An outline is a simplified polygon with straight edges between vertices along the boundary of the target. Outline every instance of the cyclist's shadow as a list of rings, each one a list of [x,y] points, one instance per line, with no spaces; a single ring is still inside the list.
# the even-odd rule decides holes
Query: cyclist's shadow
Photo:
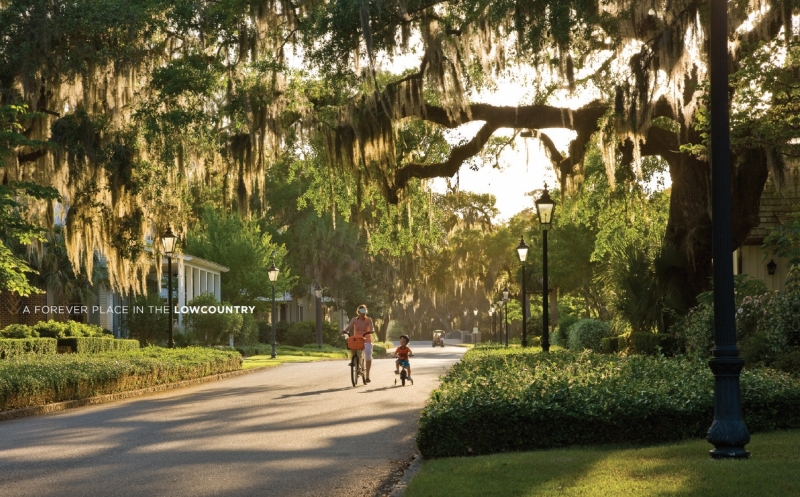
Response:
[[[286,398],[307,396],[316,395],[320,395],[326,393],[331,393],[343,391],[348,390],[352,390],[352,387],[344,387],[342,388],[338,388],[322,390],[313,391],[305,392],[294,394],[285,394],[275,398],[278,399],[282,399]]]

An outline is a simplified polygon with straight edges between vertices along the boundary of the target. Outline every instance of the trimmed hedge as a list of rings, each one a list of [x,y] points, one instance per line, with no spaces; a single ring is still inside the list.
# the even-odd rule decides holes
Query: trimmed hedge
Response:
[[[619,351],[619,337],[609,337],[601,339],[601,344],[600,351],[605,354],[611,354]]]
[[[602,338],[608,337],[611,333],[611,326],[606,322],[595,319],[580,319],[569,328],[568,337],[568,347],[570,350],[579,351],[586,349],[590,349],[596,351],[600,351]]]
[[[42,355],[54,355],[57,351],[57,340],[52,338],[15,338],[11,339],[0,339],[0,359],[4,359],[27,354]]]
[[[148,347],[142,349],[91,354],[64,354],[48,356],[16,356],[0,362],[0,410],[6,410],[90,397],[100,395],[144,388],[156,385],[192,379],[240,369],[243,360],[237,351],[221,351],[208,348],[192,347],[177,349],[168,349],[157,347]]]
[[[630,345],[629,352],[634,354],[657,355],[659,346],[663,355],[673,356],[681,352],[681,342],[673,335],[642,332],[637,333],[631,333],[629,341]]]
[[[88,337],[100,337],[109,336],[113,338],[111,332],[100,327],[100,326],[72,321],[59,322],[50,320],[37,323],[32,327],[33,331],[38,334],[34,336],[57,338]]]
[[[477,348],[467,352],[461,362],[452,367],[421,413],[417,443],[424,458],[449,457],[540,449],[578,444],[650,444],[704,437],[713,419],[713,376],[704,360],[641,356],[621,356],[561,351],[544,354],[534,350]],[[741,386],[744,419],[751,433],[800,427],[800,384],[789,375],[772,370],[764,369],[741,373]]]
[[[139,349],[139,341],[135,340],[107,338],[87,337],[81,337],[79,338],[61,338],[57,340],[59,347],[70,347],[73,353],[84,354],[89,354],[121,350],[132,350]]]

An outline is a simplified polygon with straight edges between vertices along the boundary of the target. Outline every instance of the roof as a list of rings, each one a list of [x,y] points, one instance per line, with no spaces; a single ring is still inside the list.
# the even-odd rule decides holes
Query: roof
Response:
[[[214,262],[195,256],[188,254],[184,253],[179,256],[183,259],[184,263],[187,263],[192,266],[218,271],[221,273],[228,272],[230,268]],[[166,262],[165,258],[162,259],[162,264]]]
[[[789,168],[785,173],[783,189],[779,192],[776,187],[772,173],[768,178],[761,196],[759,215],[759,225],[751,229],[744,243],[746,245],[761,245],[765,237],[769,234],[779,225],[789,221],[789,214],[800,211],[800,171],[796,168]]]

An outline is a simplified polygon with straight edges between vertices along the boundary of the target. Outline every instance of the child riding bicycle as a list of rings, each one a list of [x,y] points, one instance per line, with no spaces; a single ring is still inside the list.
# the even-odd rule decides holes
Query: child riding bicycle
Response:
[[[352,355],[358,355],[359,361],[365,360],[365,368],[366,372],[365,383],[371,382],[369,376],[373,358],[372,355],[372,342],[371,335],[374,330],[373,322],[367,315],[367,306],[363,304],[357,308],[357,316],[351,320],[347,327],[341,333],[350,334],[347,332],[352,332],[352,337],[358,341],[358,348]]]
[[[400,346],[395,349],[394,356],[398,358],[395,362],[396,367],[395,374],[400,374],[400,367],[406,369],[408,377],[406,378],[411,379],[411,371],[410,364],[408,360],[409,356],[413,356],[411,349],[407,347],[409,340],[408,336],[402,335],[400,338]]]

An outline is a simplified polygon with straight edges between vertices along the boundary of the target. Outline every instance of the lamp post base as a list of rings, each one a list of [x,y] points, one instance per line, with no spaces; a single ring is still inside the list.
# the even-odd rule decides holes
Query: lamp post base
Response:
[[[735,356],[712,357],[708,364],[714,375],[715,385],[715,399],[714,420],[707,434],[707,440],[716,447],[709,452],[711,458],[720,459],[740,459],[749,457],[749,452],[743,447],[750,442],[750,435],[742,417],[740,387],[740,373],[744,364],[744,360]]]

